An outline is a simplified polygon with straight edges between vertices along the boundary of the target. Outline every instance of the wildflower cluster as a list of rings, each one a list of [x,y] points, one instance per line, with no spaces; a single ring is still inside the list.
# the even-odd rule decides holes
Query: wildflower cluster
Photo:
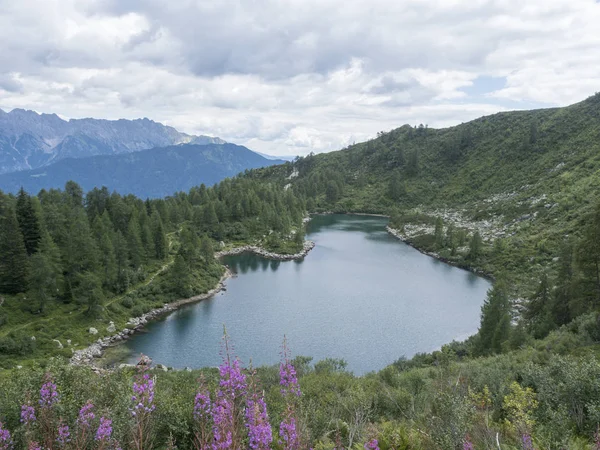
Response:
[[[278,431],[279,439],[274,438],[264,394],[259,387],[255,371],[245,371],[237,358],[232,357],[228,341],[225,335],[223,362],[219,368],[219,380],[217,393],[211,394],[201,378],[199,389],[194,399],[193,410],[194,427],[193,444],[195,450],[238,450],[244,448],[255,450],[268,450],[275,446],[284,450],[299,450],[309,448],[304,441],[298,410],[301,393],[295,368],[290,360],[287,347],[284,341],[280,371],[280,391],[286,404]],[[60,414],[58,389],[50,374],[46,374],[39,393],[39,401],[34,403],[27,400],[21,407],[20,421],[25,433],[17,433],[14,444],[12,434],[0,424],[0,450],[14,450],[15,446],[29,450],[72,449],[121,450],[113,436],[113,421],[109,418],[96,413],[94,404],[89,399],[80,409],[72,428],[65,422]],[[155,410],[155,380],[147,372],[147,367],[143,367],[133,381],[129,422],[126,427],[118,426],[119,430],[127,430],[127,437],[133,450],[155,448],[153,414]],[[364,444],[365,450],[379,450],[377,439],[373,439]],[[336,450],[344,450],[339,432],[335,444]],[[172,435],[167,448],[172,449],[177,448]],[[523,448],[529,450],[533,448],[525,446],[525,436],[523,436]],[[464,450],[474,449],[465,444]]]
[[[134,394],[132,397],[132,402],[134,406],[132,407],[131,411],[134,416],[141,411],[148,412],[148,413],[154,411],[155,407],[154,403],[154,381],[148,373],[144,373],[139,380],[133,383],[133,388]]]
[[[58,396],[57,387],[54,383],[52,378],[50,374],[46,374],[46,382],[42,386],[40,390],[40,398],[39,403],[41,407],[51,408],[54,404],[58,402]]]
[[[70,441],[71,443],[71,436],[69,428],[69,426],[63,423],[59,426],[58,431],[58,436],[57,440],[58,444],[62,447],[66,446]]]
[[[20,422],[26,425],[29,425],[36,421],[35,409],[31,404],[27,403],[21,406],[21,417]]]
[[[364,444],[364,448],[367,450],[379,450],[378,444],[378,440],[377,439],[373,439]]]
[[[0,450],[8,450],[13,448],[13,443],[11,434],[9,430],[5,429],[4,428],[2,422],[0,422]]]

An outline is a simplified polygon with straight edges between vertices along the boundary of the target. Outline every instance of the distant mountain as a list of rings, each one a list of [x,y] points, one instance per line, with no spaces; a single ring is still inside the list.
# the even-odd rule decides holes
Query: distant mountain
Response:
[[[209,144],[225,144],[222,139],[205,136],[195,136],[182,133],[173,128],[148,119],[126,120],[73,119],[66,121],[54,114],[39,114],[33,111],[15,109],[8,113],[0,110],[0,174],[23,170],[36,169],[66,158],[80,158],[98,155],[111,155],[135,152],[152,148],[187,143],[202,145]]]
[[[208,186],[249,169],[284,163],[280,160],[269,160],[242,146],[226,143],[201,145],[193,144],[184,144],[117,155],[103,155],[84,158],[67,158],[46,167],[0,175],[0,190],[16,193],[22,185],[29,193],[38,193],[41,189],[62,188],[68,180],[73,180],[80,184],[85,191],[104,186],[123,194],[131,193],[144,198],[148,197],[152,198],[170,195],[178,191],[188,191],[191,187],[203,183]]]
[[[288,155],[282,156],[281,155],[277,156],[266,154],[259,152],[256,151],[254,152],[270,160],[274,160],[291,161],[295,160],[298,156],[292,156]]]

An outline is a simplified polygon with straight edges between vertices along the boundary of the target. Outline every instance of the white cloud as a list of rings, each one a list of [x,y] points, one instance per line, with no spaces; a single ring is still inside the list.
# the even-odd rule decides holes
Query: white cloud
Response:
[[[600,89],[600,4],[593,0],[551,0],[531,2],[512,0],[371,0],[176,0],[169,2],[157,0],[0,0],[0,108],[21,107],[73,117],[131,118],[149,117],[190,133],[212,134],[269,154],[293,154],[334,150],[405,123],[447,126],[501,110],[508,101],[523,105],[564,105],[578,101]],[[506,80],[503,87],[485,85],[487,78]]]

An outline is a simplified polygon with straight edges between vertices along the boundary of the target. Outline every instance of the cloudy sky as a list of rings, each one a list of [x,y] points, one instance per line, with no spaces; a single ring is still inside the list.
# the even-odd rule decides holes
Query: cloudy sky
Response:
[[[591,0],[146,0],[0,0],[0,107],[6,111],[16,107],[56,113],[66,118],[94,117],[110,119],[148,117],[189,133],[213,135],[266,153],[288,155],[335,150],[407,123],[439,127],[451,125],[502,110],[573,104],[600,90],[600,2]]]

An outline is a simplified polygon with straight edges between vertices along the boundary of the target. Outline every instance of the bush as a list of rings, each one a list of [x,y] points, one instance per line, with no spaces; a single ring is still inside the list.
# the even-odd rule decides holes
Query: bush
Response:
[[[121,300],[121,305],[126,308],[129,309],[130,309],[134,306],[134,302],[130,297],[126,297]]]

